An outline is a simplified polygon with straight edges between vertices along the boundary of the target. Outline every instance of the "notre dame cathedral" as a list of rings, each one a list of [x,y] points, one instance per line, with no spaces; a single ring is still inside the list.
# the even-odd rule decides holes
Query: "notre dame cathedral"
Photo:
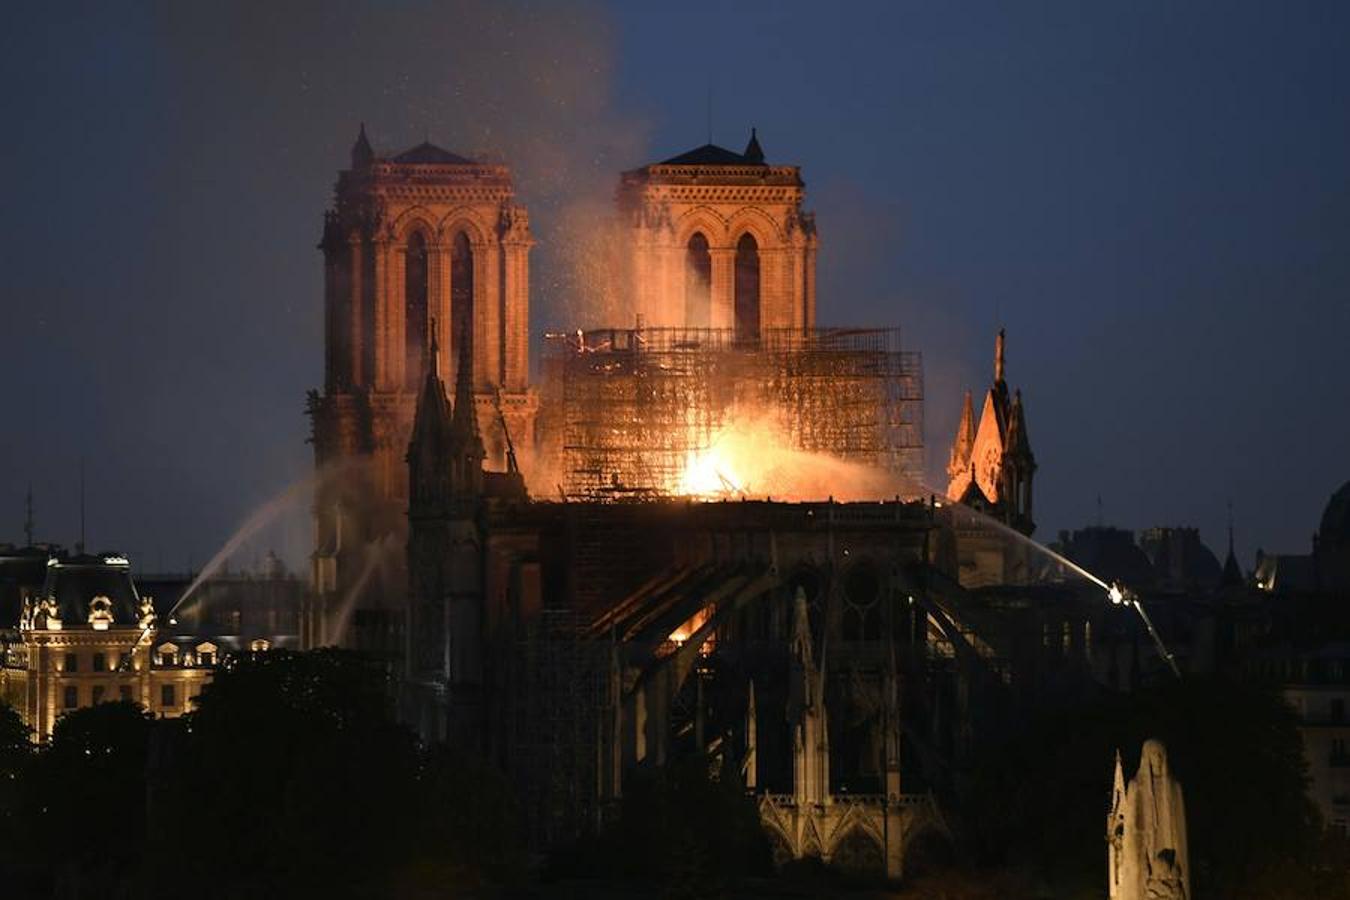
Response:
[[[632,321],[568,336],[537,392],[530,378],[529,254],[534,238],[506,166],[476,162],[426,143],[393,156],[377,153],[361,130],[324,219],[325,381],[308,399],[316,464],[314,593],[302,615],[306,646],[341,643],[382,657],[395,677],[401,715],[427,738],[449,740],[498,764],[514,782],[538,847],[571,839],[606,822],[632,772],[690,753],[706,755],[753,792],[778,859],[819,856],[838,865],[899,877],[914,840],[946,829],[922,761],[962,751],[972,693],[959,671],[973,641],[949,602],[960,578],[990,565],[960,546],[944,498],[906,492],[838,502],[828,482],[817,496],[790,499],[753,496],[724,476],[722,502],[695,502],[671,475],[700,446],[686,442],[735,403],[775,409],[796,448],[903,474],[922,449],[921,362],[888,331],[817,326],[816,227],[797,166],[770,164],[755,133],[742,153],[710,144],[620,175],[616,214],[624,229]],[[1000,339],[995,378],[978,431],[968,413],[953,451],[951,491],[982,502],[1012,526],[1029,532],[1031,460],[1020,397],[1007,397]],[[571,480],[527,485],[516,451],[566,456]]]

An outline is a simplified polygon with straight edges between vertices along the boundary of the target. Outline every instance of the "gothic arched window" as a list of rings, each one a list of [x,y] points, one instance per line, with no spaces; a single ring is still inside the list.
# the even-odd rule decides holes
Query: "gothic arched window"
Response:
[[[416,389],[422,376],[428,337],[428,258],[426,241],[420,232],[415,232],[409,237],[405,255],[405,352],[404,385],[410,389]]]
[[[737,341],[757,341],[760,335],[760,263],[757,243],[752,235],[745,233],[737,243],[735,261],[735,295],[734,299],[735,335]]]
[[[451,379],[457,377],[459,361],[462,354],[473,365],[474,297],[473,251],[466,233],[459,231],[454,238],[451,257],[451,343],[455,369],[450,374]]]
[[[857,640],[872,641],[880,639],[882,628],[880,602],[880,582],[873,567],[864,563],[855,566],[845,577],[844,586],[847,603],[844,611],[843,634],[845,640]]]
[[[711,258],[708,241],[702,233],[697,232],[690,237],[687,245],[685,271],[685,325],[691,327],[708,327],[711,323]]]

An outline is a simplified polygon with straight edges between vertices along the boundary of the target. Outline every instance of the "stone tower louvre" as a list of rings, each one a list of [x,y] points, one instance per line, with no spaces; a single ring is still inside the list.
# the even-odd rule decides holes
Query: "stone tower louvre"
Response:
[[[537,398],[529,383],[528,336],[529,251],[533,243],[526,210],[516,202],[510,170],[502,165],[479,163],[426,143],[391,157],[376,154],[362,129],[351,151],[351,167],[338,173],[333,207],[325,214],[321,248],[324,258],[325,390],[310,397],[316,463],[322,474],[316,504],[315,580],[322,606],[342,600],[356,607],[355,624],[373,620],[384,635],[376,644],[396,646],[399,622],[362,614],[361,601],[350,594],[364,572],[389,568],[366,558],[375,543],[400,546],[407,527],[408,471],[404,463],[433,328],[454,372],[464,358],[489,467],[504,467],[507,442],[499,422],[504,419],[517,446],[532,446]],[[310,642],[343,641],[343,635],[321,632],[320,617],[311,617]]]
[[[815,269],[817,241],[813,214],[803,210],[804,186],[798,166],[768,165],[754,131],[743,154],[708,144],[665,161],[623,173],[618,194],[619,209],[631,229],[634,309],[648,326],[736,328],[738,338],[755,339],[762,328],[812,328],[815,323]]]

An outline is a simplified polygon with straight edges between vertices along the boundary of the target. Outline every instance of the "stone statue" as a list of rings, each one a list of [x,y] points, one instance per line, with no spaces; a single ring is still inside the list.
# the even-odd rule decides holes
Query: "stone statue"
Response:
[[[155,625],[157,617],[154,610],[153,599],[147,596],[142,598],[139,610],[140,616],[138,625],[144,630],[148,630]]]
[[[60,630],[62,625],[56,600],[50,597],[43,597],[37,603],[32,613],[31,628],[38,630]]]
[[[1119,752],[1116,757],[1112,805],[1107,824],[1109,900],[1187,900],[1189,896],[1189,864],[1184,805],[1181,786],[1169,770],[1164,744],[1150,739],[1143,746],[1139,768],[1129,785],[1125,784]]]

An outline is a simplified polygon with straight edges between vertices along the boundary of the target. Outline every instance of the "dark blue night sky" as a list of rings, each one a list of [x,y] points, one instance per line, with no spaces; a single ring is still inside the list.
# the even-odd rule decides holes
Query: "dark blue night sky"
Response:
[[[383,151],[429,139],[464,154],[494,153],[512,164],[536,234],[533,330],[566,324],[583,291],[572,264],[583,233],[610,201],[617,172],[704,143],[711,88],[713,140],[739,150],[755,124],[770,161],[801,164],[821,233],[819,318],[822,324],[899,324],[926,359],[928,469],[942,470],[964,387],[984,388],[997,324],[1009,329],[1009,381],[1023,389],[1038,463],[1038,537],[1097,520],[1120,525],[1193,524],[1220,555],[1230,497],[1244,566],[1257,548],[1305,553],[1325,500],[1350,474],[1350,4],[1228,1],[1208,3],[548,4],[51,4],[11,10],[0,38],[6,191],[0,247],[0,365],[7,387],[0,460],[0,540],[21,541],[24,491],[33,482],[39,538],[73,544],[78,532],[79,459],[85,458],[90,544],[132,552],[150,569],[206,559],[250,509],[310,469],[303,392],[321,382],[321,215],[360,120]],[[302,517],[275,540],[295,558],[309,539]]]

